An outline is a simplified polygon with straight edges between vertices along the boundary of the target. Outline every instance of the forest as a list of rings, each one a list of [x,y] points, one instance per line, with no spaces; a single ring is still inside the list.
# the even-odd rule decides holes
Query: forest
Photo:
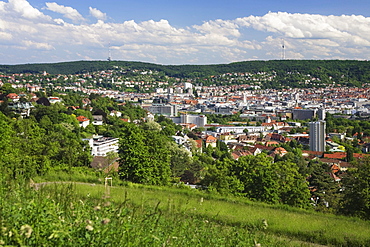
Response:
[[[57,63],[33,64],[7,65],[0,65],[0,73],[12,74],[19,73],[42,73],[45,71],[50,74],[78,74],[113,69],[117,67],[123,67],[128,69],[149,70],[161,72],[169,77],[180,78],[201,78],[208,79],[212,76],[221,75],[227,73],[246,73],[244,72],[255,73],[261,72],[276,73],[279,84],[297,86],[297,82],[305,75],[309,75],[315,78],[318,78],[325,83],[330,83],[334,81],[350,86],[361,86],[363,82],[368,82],[370,79],[370,61],[344,60],[270,60],[268,61],[249,61],[226,64],[204,65],[163,65],[139,62],[121,61],[81,61]],[[270,83],[265,87],[277,87],[276,83]]]

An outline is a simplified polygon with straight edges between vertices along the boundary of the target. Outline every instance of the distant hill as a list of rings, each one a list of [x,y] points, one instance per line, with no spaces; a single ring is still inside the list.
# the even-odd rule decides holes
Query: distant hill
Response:
[[[270,72],[275,71],[278,75],[282,75],[288,72],[297,72],[319,77],[321,76],[344,77],[358,81],[370,82],[370,61],[346,60],[271,60],[269,61],[249,61],[226,64],[206,65],[162,65],[149,63],[126,61],[80,61],[56,63],[29,64],[13,65],[0,65],[0,72],[5,73],[41,73],[45,71],[50,74],[71,74],[82,73],[113,69],[116,66],[134,69],[156,70],[173,77],[184,78],[206,77],[226,73],[251,72],[251,73],[264,72]]]

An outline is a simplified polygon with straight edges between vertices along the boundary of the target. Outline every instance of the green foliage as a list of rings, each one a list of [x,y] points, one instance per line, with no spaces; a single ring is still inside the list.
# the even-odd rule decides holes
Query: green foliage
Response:
[[[338,209],[341,196],[339,189],[340,189],[339,185],[330,175],[331,171],[329,166],[327,164],[315,161],[311,161],[309,164],[309,169],[311,170],[310,175],[308,179],[309,184],[312,189],[312,193],[311,191],[312,196],[315,201],[315,206],[317,210],[324,211],[333,210],[334,212]]]
[[[344,189],[344,195],[342,200],[344,205],[343,206],[342,211],[346,214],[357,216],[369,220],[370,218],[370,180],[369,176],[370,168],[370,158],[365,158],[355,163],[355,168],[350,169],[348,172],[348,176],[344,177],[343,187]]]
[[[184,189],[156,187],[146,187],[132,184],[128,187],[111,187],[109,191],[100,185],[80,184],[49,184],[35,190],[26,183],[5,183],[0,177],[0,196],[8,200],[0,200],[0,240],[2,245],[10,246],[177,246],[254,246],[258,243],[262,246],[309,246],[317,244],[335,246],[369,246],[369,223],[352,218],[345,218],[332,215],[325,215],[289,207],[279,207],[228,197],[218,197]]]
[[[132,123],[125,123],[121,133],[119,146],[120,160],[120,174],[121,178],[137,183],[154,184],[164,185],[169,183],[170,177],[170,160],[169,151],[162,145],[165,141],[164,137],[159,133],[155,131],[148,131],[144,132],[141,128]]]
[[[226,159],[222,161],[216,161],[211,165],[207,165],[207,172],[205,177],[202,181],[202,184],[222,194],[230,193],[236,195],[244,195],[250,199],[274,204],[278,203],[287,204],[293,206],[306,208],[309,207],[309,200],[310,196],[307,184],[303,175],[299,171],[299,167],[294,163],[285,161],[273,162],[273,159],[262,153],[262,154],[255,156],[250,155],[241,157],[236,161]]]

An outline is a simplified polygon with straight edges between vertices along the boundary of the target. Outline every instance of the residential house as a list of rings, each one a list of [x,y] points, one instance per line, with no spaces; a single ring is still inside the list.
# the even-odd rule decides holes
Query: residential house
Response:
[[[233,159],[238,160],[240,157],[249,155],[253,155],[254,154],[247,150],[236,150],[232,152],[231,155]]]
[[[51,104],[58,103],[63,102],[61,101],[63,100],[58,97],[48,97],[48,99]]]
[[[282,157],[283,156],[288,153],[287,150],[282,147],[278,147],[274,149],[273,153],[276,155],[278,155]]]
[[[95,125],[103,125],[103,116],[101,115],[93,115],[93,120],[92,124]]]
[[[9,102],[8,104],[8,108],[12,111],[16,113],[21,115],[22,117],[27,116],[27,118],[30,114],[31,109],[34,108],[34,107],[31,102],[21,102],[18,101],[14,102]]]
[[[15,102],[19,101],[20,97],[18,94],[14,93],[9,93],[7,96],[7,98],[14,102]]]
[[[214,137],[210,135],[207,135],[205,138],[206,147],[210,146],[215,148],[217,144],[217,138]]]
[[[80,127],[86,128],[90,123],[90,119],[87,118],[83,116],[78,116],[77,119],[79,122]]]

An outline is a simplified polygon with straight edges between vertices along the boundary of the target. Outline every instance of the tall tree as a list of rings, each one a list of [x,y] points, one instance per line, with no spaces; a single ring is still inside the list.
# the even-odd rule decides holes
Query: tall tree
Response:
[[[160,134],[154,131],[148,131],[144,132],[140,127],[132,123],[125,123],[121,133],[119,153],[120,157],[120,178],[137,183],[154,184],[163,185],[168,184],[171,175],[170,166],[170,159],[169,152],[166,148],[165,141]]]
[[[370,170],[370,158],[368,157],[361,160],[354,164],[354,168],[348,170],[347,176],[343,178],[344,195],[342,200],[343,204],[342,212],[346,214],[357,216],[365,219],[370,220],[370,176],[369,178]]]

